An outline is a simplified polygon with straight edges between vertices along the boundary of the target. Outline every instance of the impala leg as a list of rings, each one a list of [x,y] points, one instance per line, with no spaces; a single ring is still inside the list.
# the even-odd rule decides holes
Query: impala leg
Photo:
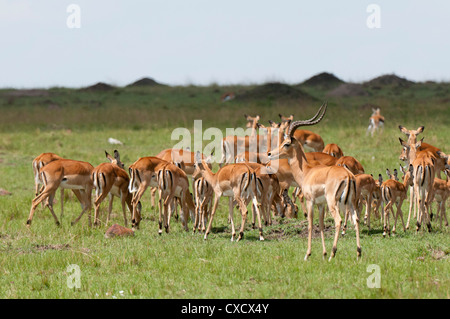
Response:
[[[264,240],[262,228],[261,213],[260,208],[259,210],[259,205],[257,201],[257,199],[254,195],[253,200],[253,205],[255,208],[257,216],[259,231],[259,237],[260,241],[262,241]]]
[[[214,201],[214,204],[212,209],[211,214],[209,221],[208,226],[205,233],[204,238],[206,240],[209,233],[210,232],[213,219],[218,205],[220,197],[216,194]]]
[[[441,208],[440,215],[441,213],[441,228],[442,226],[442,216],[445,220],[445,224],[446,228],[448,226],[448,222],[446,214],[446,209],[445,205],[446,201],[442,200],[440,204]]]
[[[59,226],[60,226],[60,222],[59,222],[57,217],[53,209],[53,200],[55,196],[55,192],[53,192],[48,198],[46,206],[47,206],[55,220],[56,225]]]
[[[158,234],[160,235],[162,234],[162,230],[163,216],[162,217],[163,211],[162,213],[163,208],[162,207],[163,203],[162,192],[160,190],[158,191],[159,197],[158,205],[159,209],[158,229]]]
[[[373,195],[369,194],[366,203],[366,208],[365,215],[367,218],[367,225],[369,232],[370,230],[370,218],[372,207],[372,196]]]
[[[233,197],[229,197],[229,213],[228,217],[230,224],[231,222],[232,234],[231,241],[234,241],[236,236],[235,226],[234,221],[234,199]]]
[[[34,215],[35,209],[36,211],[37,206],[45,200],[56,191],[56,188],[49,188],[45,189],[44,187],[44,190],[37,196],[32,200],[32,203],[29,216],[27,220],[27,227],[30,227]],[[56,217],[55,219],[56,221],[58,226],[59,226],[59,222]]]
[[[194,218],[193,233],[195,233],[198,227],[198,229],[200,228],[199,224],[200,214],[201,214],[200,209],[201,209],[200,205],[200,201],[197,199],[196,198],[195,213]]]
[[[244,236],[244,230],[248,212],[246,207],[242,199],[238,199],[238,204],[240,208],[241,214],[241,223],[240,232],[237,241],[240,241]]]
[[[132,228],[135,229],[139,229],[140,219],[141,221],[141,215],[137,207],[140,200],[148,186],[147,184],[141,183],[137,192],[133,195],[132,204],[133,209],[132,214]]]
[[[94,204],[94,226],[98,226],[99,222],[100,222],[99,217],[100,205],[103,201],[106,196],[106,194],[102,193],[95,199]]]
[[[406,232],[406,229],[403,217],[403,213],[401,208],[402,204],[403,203],[400,203],[397,210],[397,214],[400,214],[400,216],[403,228],[403,231]]]
[[[80,215],[74,220],[71,223],[72,226],[76,224],[81,218],[86,211],[90,209],[90,205],[91,205],[90,201],[90,197],[86,191],[82,190],[73,190],[73,192],[79,200],[82,206],[82,211]],[[92,226],[90,212],[88,215],[88,222],[90,228]]]
[[[410,220],[411,216],[411,213],[414,209],[414,217],[412,218],[415,218],[415,214],[414,199],[414,191],[413,186],[410,186],[410,201],[408,217],[406,225],[406,229],[409,229]]]
[[[306,261],[311,255],[311,245],[312,239],[313,221],[313,217],[314,213],[313,206],[313,202],[309,200],[308,199],[306,203],[307,209],[308,231],[308,241],[307,252],[304,259]]]
[[[361,256],[360,234],[359,225],[360,227],[359,218],[359,217],[354,208],[353,205],[350,204],[350,209],[352,216],[352,220],[355,227],[356,240],[357,250],[357,258],[358,260]]]
[[[124,193],[122,191],[121,193],[121,198],[122,210],[123,214],[124,222],[125,227],[127,227],[127,223],[126,208],[126,197]]]
[[[330,212],[333,217],[335,221],[335,236],[331,255],[329,259],[330,260],[335,257],[337,250],[337,244],[339,236],[339,232],[341,227],[342,220],[339,213],[339,208],[337,204],[338,203],[331,203],[334,205],[328,205],[330,210]]]
[[[390,236],[390,232],[389,227],[390,229],[389,220],[389,212],[392,206],[392,202],[390,200],[387,205],[384,208],[384,222],[383,233],[383,237],[385,237],[388,232]]]
[[[108,225],[109,221],[110,220],[113,206],[114,197],[110,192],[109,195],[109,199],[108,212],[106,220],[106,225]]]
[[[151,207],[154,208],[156,207],[156,199],[157,187],[151,187],[151,191],[150,189],[151,195]]]
[[[64,188],[61,188],[60,191],[60,198],[61,204],[60,202],[61,207],[61,211],[60,218],[62,223],[64,208]]]
[[[325,206],[323,205],[319,205],[319,224],[321,237],[322,241],[323,251],[323,256],[324,260],[326,255],[327,255],[325,243],[324,228],[324,216]]]

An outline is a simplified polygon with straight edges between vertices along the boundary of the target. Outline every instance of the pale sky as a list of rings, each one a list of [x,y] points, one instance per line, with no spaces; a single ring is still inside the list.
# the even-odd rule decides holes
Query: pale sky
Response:
[[[70,87],[82,87],[101,82],[123,86],[147,76],[168,85],[249,84],[277,81],[295,84],[321,72],[331,72],[343,80],[357,82],[369,80],[380,75],[393,73],[414,81],[450,81],[450,0],[398,0],[392,1],[336,0],[311,1],[289,0],[268,1],[264,0],[160,0],[137,1],[113,0],[0,0],[0,87],[24,88],[61,86]],[[377,4],[380,10],[380,28],[369,28],[366,21],[372,13],[365,11],[370,4]],[[69,28],[67,6],[77,4],[80,9],[80,28]]]

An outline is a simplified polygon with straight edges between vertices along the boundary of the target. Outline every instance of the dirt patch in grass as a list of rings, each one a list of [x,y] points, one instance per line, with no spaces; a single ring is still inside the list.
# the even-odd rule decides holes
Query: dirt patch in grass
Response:
[[[39,252],[49,250],[66,250],[71,249],[70,245],[68,244],[58,244],[54,245],[48,244],[50,245],[43,245],[38,244],[34,245],[35,250]]]
[[[279,221],[275,221],[271,226],[264,228],[264,235],[266,239],[277,240],[283,240],[290,237],[294,237],[307,238],[308,234],[308,222],[305,220],[301,221],[295,220],[283,220]],[[330,225],[324,225],[324,231],[325,237],[334,236],[334,227]],[[320,229],[319,225],[313,225],[312,236],[314,238],[320,238]]]

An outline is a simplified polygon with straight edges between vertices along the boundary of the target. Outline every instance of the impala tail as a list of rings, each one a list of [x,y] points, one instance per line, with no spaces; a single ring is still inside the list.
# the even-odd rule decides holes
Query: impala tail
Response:
[[[130,179],[128,188],[130,193],[133,193],[137,191],[139,187],[141,181],[140,177],[139,172],[138,170],[130,167],[129,170]]]

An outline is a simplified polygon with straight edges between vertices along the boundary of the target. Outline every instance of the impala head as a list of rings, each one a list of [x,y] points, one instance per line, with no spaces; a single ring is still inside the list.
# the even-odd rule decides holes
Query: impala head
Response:
[[[398,174],[397,169],[394,169],[394,173],[392,174],[389,169],[386,169],[386,173],[389,179],[395,180],[398,181]]]
[[[424,138],[423,137],[420,141],[411,144],[402,140],[403,139],[399,138],[400,144],[401,144],[403,148],[401,153],[399,157],[400,160],[405,162],[410,158],[416,158],[416,154],[421,146]]]
[[[408,138],[408,142],[409,144],[413,144],[417,142],[417,136],[424,131],[424,126],[420,126],[417,130],[409,130],[404,127],[401,125],[399,125],[399,128],[401,132],[405,134]]]
[[[376,115],[380,115],[380,108],[378,107],[376,108],[372,108],[372,113],[373,111],[372,116]]]
[[[319,109],[315,116],[308,120],[293,121],[290,125],[288,131],[284,140],[279,147],[269,152],[268,155],[270,160],[280,159],[287,158],[292,158],[295,153],[295,147],[300,147],[302,150],[302,147],[298,141],[294,137],[294,133],[297,128],[303,126],[314,125],[320,122],[323,118],[326,112],[327,107],[327,103],[324,103]]]
[[[408,170],[400,165],[400,168],[403,174],[403,182],[406,183],[407,186],[412,186],[414,185],[414,181],[413,174],[414,169],[412,164],[410,164],[408,168]]]
[[[246,127],[249,128],[256,128],[257,125],[260,119],[260,117],[261,116],[257,115],[254,117],[250,116],[246,114],[244,114],[245,119],[246,117],[247,122]]]
[[[293,121],[293,117],[295,117],[291,114],[290,116],[286,117],[281,114],[279,114],[279,116],[282,122],[291,121]]]
[[[118,151],[116,150],[114,150],[114,159],[106,150],[105,152],[106,158],[113,164],[115,164],[123,169],[124,169],[124,165],[120,160],[120,155]]]
[[[382,174],[379,174],[378,180],[377,180],[379,184],[378,186],[382,186],[381,185],[383,182]]]

